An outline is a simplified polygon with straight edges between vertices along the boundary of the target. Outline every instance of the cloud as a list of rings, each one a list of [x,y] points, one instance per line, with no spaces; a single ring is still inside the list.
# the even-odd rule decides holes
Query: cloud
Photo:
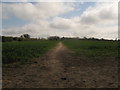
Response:
[[[26,19],[30,20],[43,19],[47,19],[51,17],[56,16],[60,14],[66,13],[73,10],[74,8],[70,6],[72,5],[61,3],[46,3],[42,2],[40,3],[35,4],[29,3],[20,3],[4,4],[2,5],[3,11],[3,15],[7,18],[11,18],[9,17],[14,16],[18,18],[25,19],[26,21]]]
[[[7,18],[10,18],[10,13],[19,18],[23,19],[27,19],[32,21],[31,23],[26,25],[22,27],[11,28],[7,29],[3,29],[3,35],[8,35],[19,36],[24,33],[28,33],[29,34],[33,37],[46,37],[51,35],[68,36],[85,37],[83,36],[90,37],[105,38],[110,39],[114,39],[118,37],[118,26],[117,28],[118,21],[117,23],[118,15],[118,7],[116,4],[108,3],[98,3],[94,6],[91,6],[85,10],[82,14],[83,15],[73,17],[71,18],[67,18],[59,17],[60,14],[66,13],[77,9],[74,8],[75,4],[70,3],[36,3],[38,4],[24,3],[25,4],[18,3],[20,4],[16,4],[4,5],[5,9],[3,14],[7,16]],[[14,8],[13,11],[9,11],[13,8]],[[9,10],[8,8],[9,6]]]
[[[95,7],[90,7],[82,14],[81,18],[81,22],[87,24],[92,24],[101,23],[99,22],[104,23],[115,23],[118,18],[118,6],[112,3],[97,3]]]
[[[65,29],[70,29],[71,27],[71,25],[69,25],[73,22],[69,19],[68,19],[57,17],[58,18],[53,18],[55,19],[51,22],[50,26],[53,28],[67,30]]]

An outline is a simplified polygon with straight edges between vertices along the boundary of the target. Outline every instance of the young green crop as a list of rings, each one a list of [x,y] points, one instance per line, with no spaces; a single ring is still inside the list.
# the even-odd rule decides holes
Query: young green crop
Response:
[[[7,42],[2,44],[2,63],[5,64],[16,62],[26,62],[30,60],[34,57],[36,57],[40,56],[46,52],[50,49],[54,47],[56,45],[57,41],[52,41],[42,40],[40,41],[29,41],[13,42]]]
[[[91,57],[100,56],[116,56],[117,58],[118,54],[118,42],[116,41],[100,41],[86,40],[64,40],[63,43],[68,47],[74,51],[75,51],[75,55],[79,55],[83,54]]]

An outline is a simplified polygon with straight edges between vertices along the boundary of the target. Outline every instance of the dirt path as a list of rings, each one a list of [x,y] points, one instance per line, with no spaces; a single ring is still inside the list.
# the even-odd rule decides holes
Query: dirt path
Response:
[[[113,57],[105,57],[93,59],[90,59],[84,56],[81,56],[77,57],[72,55],[73,52],[72,52],[66,48],[63,44],[64,43],[59,42],[56,47],[51,50],[42,57],[35,59],[33,64],[27,64],[20,68],[3,68],[3,88],[117,88],[118,86],[118,69],[117,64],[118,64],[117,60]]]
[[[39,87],[44,88],[48,87],[46,88],[60,87],[64,87],[64,83],[61,83],[61,81],[64,81],[66,76],[65,75],[63,71],[63,65],[60,61],[59,59],[59,55],[63,50],[64,52],[65,47],[60,41],[57,46],[51,50],[41,58],[34,60],[36,61],[35,64],[27,65],[22,68],[3,68],[3,87],[7,87],[5,88],[12,87],[10,88],[15,87],[17,88],[22,87],[27,88],[27,87],[32,88]],[[7,76],[8,75],[10,76]]]

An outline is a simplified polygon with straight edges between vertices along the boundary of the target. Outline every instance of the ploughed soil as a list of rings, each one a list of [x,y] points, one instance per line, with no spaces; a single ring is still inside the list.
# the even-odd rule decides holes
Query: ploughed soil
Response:
[[[24,65],[21,67],[3,67],[3,76],[2,74],[3,82],[3,88],[117,88],[118,86],[118,62],[116,58],[114,57],[100,57],[98,56],[92,59],[84,56],[83,55],[77,56],[74,55],[73,53],[74,53],[64,46],[62,42],[59,42],[56,47],[52,49],[44,55],[42,57],[35,59],[33,63]]]

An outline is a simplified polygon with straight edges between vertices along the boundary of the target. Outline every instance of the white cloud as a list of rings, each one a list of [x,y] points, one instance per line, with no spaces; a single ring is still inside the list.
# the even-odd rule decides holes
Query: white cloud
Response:
[[[69,29],[73,26],[69,25],[73,22],[69,19],[68,19],[57,17],[58,18],[53,18],[55,19],[51,22],[50,26],[53,28],[67,30],[65,29]]]
[[[23,4],[19,3],[21,4],[15,4],[10,6],[5,5],[5,10],[8,10],[7,12],[5,11],[5,15],[9,15],[6,13],[10,13],[9,11],[10,7],[15,8],[10,12],[12,13],[17,17],[23,19],[27,19],[32,20],[32,23],[24,26],[23,27],[11,28],[4,30],[3,31],[3,35],[20,35],[24,33],[27,33],[33,36],[34,37],[46,37],[51,35],[68,36],[85,37],[83,36],[89,37],[106,38],[111,39],[111,38],[115,39],[116,38],[118,34],[118,30],[117,26],[118,22],[117,23],[118,15],[118,9],[117,4],[107,3],[97,3],[94,7],[90,7],[85,11],[84,11],[82,15],[67,19],[67,18],[58,17],[58,15],[69,12],[70,11],[75,10],[74,5],[75,4],[69,3],[71,4],[59,3],[42,3],[36,4],[34,5],[30,3]],[[53,17],[52,21],[47,19],[51,17]],[[9,6],[9,9],[8,8]]]
[[[46,3],[48,2],[44,3],[44,2],[42,3],[33,4],[31,3],[20,3],[4,4],[2,5],[3,9],[3,14],[4,16],[9,18],[9,17],[13,15],[19,18],[24,19],[32,20],[41,19],[47,19],[51,17],[56,16],[60,14],[62,14],[73,10],[75,8],[71,7],[71,5],[63,3]]]
[[[86,23],[91,24],[89,23],[93,24],[100,23],[100,22],[105,23],[115,23],[118,18],[118,7],[116,3],[112,4],[114,3],[98,3],[98,5],[97,3],[95,7],[90,7],[82,14],[81,18],[81,22],[85,23],[88,24]]]

